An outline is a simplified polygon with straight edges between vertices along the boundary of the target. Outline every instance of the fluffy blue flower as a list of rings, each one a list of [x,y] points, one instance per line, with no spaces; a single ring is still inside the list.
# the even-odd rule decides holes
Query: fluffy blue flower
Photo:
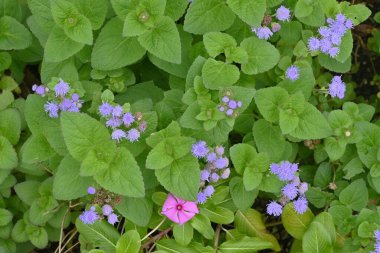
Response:
[[[329,86],[329,90],[328,91],[332,98],[333,97],[338,97],[339,99],[343,99],[345,94],[346,86],[344,82],[342,80],[340,76],[334,76]]]
[[[217,157],[216,153],[214,152],[212,152],[208,154],[206,158],[207,162],[212,162],[216,161]]]
[[[123,113],[123,109],[120,105],[116,105],[113,109],[112,111],[112,115],[115,117],[121,117]]]
[[[111,128],[115,128],[120,126],[122,123],[122,122],[119,118],[115,117],[114,117],[110,118],[110,119],[106,121],[106,126]]]
[[[306,212],[308,207],[308,202],[306,198],[302,196],[300,197],[296,200],[293,202],[295,211],[299,214],[302,214]]]
[[[201,181],[208,181],[208,180],[210,176],[210,172],[207,170],[202,170],[200,174],[200,177]]]
[[[53,118],[57,118],[58,116],[59,109],[59,105],[55,104],[57,103],[51,102],[47,102],[44,106],[45,111],[49,114],[49,117]]]
[[[227,158],[223,157],[216,159],[216,162],[215,160],[214,164],[217,169],[222,169],[228,166],[229,162],[229,160]]]
[[[273,173],[277,175],[281,181],[291,181],[295,177],[295,173],[296,173],[298,169],[298,165],[296,164],[291,163],[288,161],[283,161],[279,164],[272,164],[270,168],[272,172]]]
[[[64,96],[69,92],[70,88],[68,84],[62,80],[61,80],[55,85],[54,89],[56,97],[60,96]]]
[[[123,130],[117,129],[113,131],[111,135],[111,137],[113,140],[117,140],[119,142],[121,139],[126,138],[126,134]]]
[[[268,40],[273,34],[273,33],[268,27],[264,26],[264,27],[253,28],[252,31],[256,34],[259,39],[263,39]]]
[[[134,116],[129,112],[128,112],[124,114],[123,117],[123,122],[126,127],[129,127],[135,120]]]
[[[298,194],[298,190],[296,186],[296,185],[292,184],[294,183],[290,183],[286,185],[282,188],[282,191],[283,195],[289,199],[290,200],[292,200],[296,198]]]
[[[276,216],[280,216],[282,213],[282,206],[278,203],[274,201],[270,202],[267,206],[267,213],[270,215]]]
[[[276,11],[276,18],[281,21],[288,21],[290,18],[290,10],[287,8],[283,6],[280,6]]]
[[[109,103],[105,102],[103,102],[101,106],[100,104],[99,110],[100,114],[104,117],[110,116],[112,114],[113,108]]]
[[[287,69],[285,74],[288,79],[292,81],[297,81],[295,80],[299,79],[299,68],[297,66],[293,65],[291,66]]]
[[[96,193],[96,189],[93,187],[91,186],[87,188],[87,190],[88,194],[93,195]]]
[[[203,190],[205,191],[203,191],[206,197],[208,197],[212,196],[212,195],[215,191],[214,187],[210,185],[209,185]]]
[[[199,192],[197,196],[197,203],[203,204],[205,203],[207,199],[206,195],[202,192]]]
[[[320,42],[318,38],[314,37],[310,37],[312,38],[309,38],[308,42],[308,46],[309,50],[313,52],[314,51],[315,51],[319,50],[320,46]]]
[[[140,138],[140,133],[137,129],[133,128],[129,130],[126,137],[130,142],[134,142],[139,140],[138,139]]]
[[[87,211],[85,210],[79,217],[80,220],[85,224],[92,224],[96,222],[99,218],[99,216],[95,210],[94,206],[93,208],[92,206],[91,209]]]
[[[116,214],[112,213],[109,215],[108,214],[107,222],[112,225],[114,225],[117,221],[118,223],[118,216]]]
[[[192,152],[193,156],[199,159],[204,157],[208,154],[209,150],[206,144],[206,142],[202,141],[200,141],[192,145]]]
[[[104,215],[108,216],[112,213],[113,209],[110,205],[107,204],[102,207],[102,211],[103,215]]]

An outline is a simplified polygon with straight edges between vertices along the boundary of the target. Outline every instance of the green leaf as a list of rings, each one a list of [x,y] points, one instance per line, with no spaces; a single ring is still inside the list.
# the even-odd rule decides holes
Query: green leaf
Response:
[[[319,62],[321,65],[323,67],[331,71],[339,73],[344,73],[348,72],[351,68],[351,56],[349,57],[342,63],[334,59],[327,55],[323,54],[319,54],[318,57]]]
[[[94,150],[100,158],[105,161],[110,161],[114,155],[116,147],[114,142],[110,140],[110,136],[106,127],[96,120],[86,114],[78,113],[62,113],[61,118],[62,131],[68,149],[70,153],[76,160],[81,161],[85,158],[89,151]]]
[[[96,41],[92,52],[91,59],[91,63],[93,68],[101,70],[109,70],[118,69],[125,66],[130,65],[136,62],[142,58],[145,54],[145,50],[139,43],[136,38],[132,37],[126,38],[122,36],[123,24],[121,20],[117,18],[113,18],[103,27]]]
[[[254,209],[248,209],[244,211],[238,210],[235,215],[234,225],[239,232],[251,237],[258,237],[266,240],[272,243],[272,248],[276,251],[280,251],[280,246],[276,238],[271,234],[267,231],[265,225],[264,225],[262,216],[259,212]]]
[[[65,34],[73,40],[77,42],[92,45],[93,39],[91,23],[84,15],[80,14],[74,4],[64,0],[52,0],[51,3],[51,11],[54,19],[57,25],[61,27],[64,30]]]
[[[244,170],[248,167],[251,162],[253,157],[251,157],[257,154],[257,153],[254,147],[248,144],[242,143],[238,144],[234,144],[230,149],[230,153],[231,159],[235,168],[235,169],[240,175],[244,173]]]
[[[242,71],[246,74],[252,75],[262,73],[267,71],[273,68],[277,64],[280,59],[280,54],[278,50],[270,43],[264,40],[261,40],[255,37],[251,37],[244,39],[241,43],[241,47],[247,51],[248,55],[248,63],[242,64]]]
[[[0,111],[0,135],[2,135],[7,138],[12,145],[16,145],[18,142],[20,137],[21,129],[21,121],[20,114],[18,110],[9,108],[4,110]]]
[[[16,222],[13,228],[11,233],[11,237],[14,241],[18,243],[27,242],[29,239],[25,230],[26,229],[26,225],[24,221],[24,220],[21,219]]]
[[[9,106],[14,100],[14,97],[12,91],[7,90],[3,90],[3,91],[0,95],[0,110],[2,110]]]
[[[39,197],[40,195],[38,192],[39,187],[41,183],[37,181],[28,180],[17,184],[14,187],[14,189],[18,197],[25,203],[30,206],[31,204],[32,206],[33,201]]]
[[[10,54],[7,52],[0,52],[0,72],[5,70],[9,68],[12,62],[12,58]]]
[[[253,27],[257,27],[261,25],[262,20],[263,20],[266,9],[266,0],[247,1],[245,0],[227,0],[228,5],[235,13],[241,19],[249,25]]]
[[[219,206],[210,205],[206,207],[201,207],[200,210],[201,214],[202,214],[209,218],[212,222],[220,224],[227,224],[232,223],[234,219],[234,215],[233,212],[226,208]]]
[[[343,172],[344,170],[345,174],[344,178],[348,180],[359,174],[363,173],[364,171],[363,165],[359,158],[357,156],[350,161],[343,167]]]
[[[166,190],[183,199],[192,201],[196,199],[199,188],[199,184],[200,176],[199,166],[198,162],[196,158],[189,154],[179,159],[175,160],[167,167],[155,171],[156,176],[159,182],[164,186]]]
[[[260,112],[267,121],[272,122],[277,122],[279,119],[279,114],[280,110],[287,102],[289,96],[285,89],[278,87],[268,87],[270,88],[259,89],[255,94],[255,102]]]
[[[354,24],[357,25],[363,22],[368,19],[368,18],[371,14],[371,10],[363,4],[359,4],[351,5],[347,3],[341,3],[340,6],[342,10],[342,13],[352,20],[353,20]]]
[[[106,252],[115,252],[117,243],[120,237],[120,235],[116,228],[109,224],[104,220],[95,222],[94,224],[90,225],[85,224],[78,218],[75,223],[76,227],[80,234],[87,242],[92,244],[93,246],[103,250]]]
[[[297,2],[295,10],[295,16],[296,16],[298,20],[307,25],[316,27],[323,26],[325,22],[325,17],[322,9],[319,2],[315,1],[303,0],[301,0]]]
[[[78,9],[90,22],[93,30],[98,30],[102,25],[103,24],[107,14],[108,8],[108,1],[106,0],[80,0],[78,1],[73,1],[76,6]]]
[[[243,180],[244,184],[246,190],[250,191],[256,189],[261,183],[264,176],[264,172],[268,171],[269,165],[269,158],[267,154],[265,153],[261,153],[254,157],[254,158],[244,172]]]
[[[305,213],[301,214],[298,214],[294,209],[294,207],[292,203],[288,203],[283,209],[281,217],[283,224],[284,227],[288,233],[292,236],[297,239],[302,239],[310,224],[313,220],[314,216],[310,209],[308,209]]]
[[[187,246],[183,246],[179,244],[174,240],[170,239],[160,239],[156,244],[159,251],[157,251],[155,252],[162,253],[194,253],[194,250],[193,250]]]
[[[348,186],[341,191],[339,195],[339,199],[341,203],[345,204],[348,208],[349,207],[355,211],[359,211],[365,207],[367,206],[368,200],[368,190],[365,181],[362,179],[357,179]]]
[[[380,127],[374,124],[367,122],[360,122],[355,125],[358,130],[361,134],[363,138],[360,142],[356,144],[357,149],[358,153],[360,159],[367,168],[371,168],[378,161],[377,156],[378,152],[378,148],[380,145]]]
[[[51,32],[46,43],[44,53],[45,60],[48,62],[59,62],[67,59],[81,50],[84,46],[84,44],[73,40],[64,33],[62,29],[57,26],[55,26]]]
[[[189,8],[185,17],[184,26],[184,30],[191,33],[198,34],[204,34],[208,32],[216,31],[220,31],[228,29],[234,22],[235,16],[231,9],[227,6],[225,2],[221,0],[210,0],[206,1],[195,1],[191,3]]]
[[[122,235],[118,241],[116,245],[116,253],[138,253],[140,249],[141,246],[140,237],[139,233],[135,230],[129,230]]]
[[[38,25],[39,26],[44,30],[48,31],[53,28],[55,24],[52,15],[50,8],[50,0],[28,0],[28,6],[32,13],[34,19]]]
[[[302,35],[302,25],[300,22],[296,21],[291,21],[289,22],[285,22],[281,23],[281,28],[279,32],[278,32],[281,37],[282,41],[289,45],[293,45],[297,44],[300,40]],[[296,54],[296,49],[295,47],[293,54]]]
[[[152,201],[148,198],[134,198],[124,197],[120,204],[116,204],[116,208],[125,218],[139,226],[143,227],[147,226],[151,218],[153,210],[153,205]],[[166,196],[166,195],[165,195],[164,200],[165,202]]]
[[[253,132],[254,139],[259,152],[266,152],[268,155],[271,161],[280,161],[285,151],[286,146],[286,142],[283,136],[279,127],[271,124],[265,120],[261,119],[254,123]]]
[[[318,109],[309,103],[305,103],[305,108],[303,112],[299,116],[299,122],[297,128],[289,134],[293,137],[301,139],[321,139],[327,137],[333,133],[326,119]]]
[[[313,184],[323,189],[323,188],[327,187],[332,180],[332,169],[329,163],[323,162],[318,167],[314,177]]]
[[[302,248],[304,252],[313,253],[329,253],[333,252],[332,249],[332,242],[328,232],[320,222],[314,221],[313,221],[308,229],[305,233],[302,239]]]
[[[168,17],[162,17],[156,21],[154,29],[149,30],[138,37],[138,40],[142,46],[154,55],[163,60],[177,64],[181,63],[181,43],[179,34],[176,26],[173,20]]]
[[[181,225],[177,224],[174,224],[173,229],[173,234],[176,241],[177,242],[182,245],[186,246],[187,245],[192,241],[193,237],[193,228],[190,223],[186,223]]]
[[[165,15],[168,16],[175,21],[176,21],[182,17],[186,10],[188,6],[189,2],[186,0],[167,0],[166,2],[165,11]]]
[[[335,161],[342,157],[346,150],[346,141],[343,139],[338,139],[333,137],[329,137],[324,140],[324,146],[327,153],[329,157],[332,161]]]
[[[14,168],[18,165],[18,160],[17,155],[10,142],[4,137],[0,135],[0,169],[3,170],[10,170]]]
[[[346,32],[342,39],[341,43],[339,47],[339,53],[334,59],[338,61],[339,62],[344,63],[350,56],[352,52],[353,46],[353,40],[351,31],[349,30],[350,31]]]
[[[225,87],[231,86],[237,82],[240,76],[240,72],[238,68],[234,65],[226,63],[209,58],[203,66],[202,71],[202,75],[204,83],[206,88],[216,90]]]
[[[121,195],[132,197],[144,197],[145,194],[143,178],[139,167],[132,154],[128,150],[124,148],[117,149],[117,151],[113,160],[110,164],[108,169],[104,171],[101,171],[94,176],[95,180],[103,187],[108,190]]]
[[[236,207],[240,210],[245,210],[251,207],[253,204],[258,194],[258,190],[254,190],[248,191],[246,190],[242,179],[238,177],[235,177],[231,179],[229,184],[231,197]]]
[[[0,18],[0,50],[10,50],[14,49],[17,50],[24,49],[31,45],[32,41],[32,36],[30,32],[20,23],[15,18],[8,16],[4,16]]]
[[[56,199],[61,200],[72,200],[87,195],[87,188],[91,185],[93,181],[91,178],[81,177],[79,173],[80,163],[73,158],[69,155],[66,155],[62,160],[58,167],[56,172],[54,176],[53,189],[53,194]]]
[[[40,135],[44,135],[52,148],[60,155],[66,155],[67,153],[66,145],[65,144],[62,133],[61,126],[58,119],[50,118],[44,110],[44,105],[47,100],[37,95],[32,94],[27,97],[25,108],[25,118],[29,128],[33,134]]]
[[[207,239],[210,240],[214,237],[214,230],[211,226],[211,224],[210,219],[205,216],[201,214],[198,214],[195,216],[190,220],[191,226]]]
[[[331,239],[332,243],[335,243],[336,239],[336,231],[332,215],[330,213],[326,212],[323,212],[319,214],[317,215],[319,216],[315,217],[314,221],[320,222],[328,232]]]
[[[32,135],[31,137],[27,139],[22,148],[22,162],[25,163],[30,164],[42,162],[47,160],[55,154],[56,154],[49,144],[46,139],[43,135]]]
[[[9,211],[5,209],[1,208],[0,209],[0,226],[4,226],[8,224],[10,221],[11,223],[12,217],[13,219],[13,214]]]
[[[236,47],[237,44],[235,39],[230,35],[225,33],[217,32],[208,32],[210,33],[206,33],[203,37],[203,42],[208,53],[211,57],[215,57],[220,54],[223,53],[226,48],[232,47]]]
[[[226,241],[219,246],[220,251],[223,253],[250,253],[255,252],[261,250],[268,249],[272,248],[272,243],[260,238],[250,237],[244,237],[243,239],[234,241]]]
[[[46,247],[48,243],[48,235],[46,230],[42,227],[35,226],[30,224],[27,224],[26,227],[26,232],[31,243],[36,247],[40,249],[42,249]]]
[[[138,36],[146,32],[149,28],[149,26],[145,25],[140,19],[139,15],[141,14],[134,11],[127,15],[124,21],[123,32],[123,36],[128,37]]]

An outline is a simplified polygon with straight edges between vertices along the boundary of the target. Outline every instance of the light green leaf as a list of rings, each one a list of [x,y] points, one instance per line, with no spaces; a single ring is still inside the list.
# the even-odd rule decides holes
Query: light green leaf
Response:
[[[51,32],[46,43],[44,53],[45,60],[48,62],[59,62],[64,60],[70,57],[80,51],[84,47],[84,43],[77,42],[68,37],[63,31],[56,25]]]
[[[206,88],[216,90],[225,87],[231,86],[237,82],[240,76],[240,72],[238,68],[234,65],[226,63],[209,58],[203,66],[202,71],[202,75],[204,83]]]
[[[176,241],[177,242],[180,244],[185,246],[189,244],[193,238],[193,228],[189,222],[181,225],[177,224],[174,224],[173,229],[173,234]]]
[[[211,57],[215,57],[220,54],[223,53],[226,48],[232,47],[236,47],[237,44],[235,39],[232,36],[225,33],[217,32],[208,32],[210,33],[206,33],[203,37],[203,42],[208,53]]]
[[[30,32],[20,23],[15,18],[8,16],[4,16],[0,18],[0,50],[10,50],[15,49],[17,50],[24,49],[31,45],[32,41],[32,36]]]
[[[208,32],[216,31],[220,31],[228,29],[234,22],[235,16],[231,9],[226,5],[225,1],[219,0],[198,1],[200,0],[191,3],[189,8],[185,17],[184,26],[184,30],[191,33],[198,34],[204,34]]]
[[[87,195],[87,189],[93,182],[92,178],[87,177],[81,177],[79,171],[80,163],[73,158],[69,154],[62,159],[62,160],[58,167],[56,172],[54,176],[53,187],[53,194],[56,199],[61,200],[72,200]]]
[[[108,190],[121,195],[132,197],[144,197],[145,193],[143,178],[139,167],[132,154],[128,150],[124,148],[120,148],[117,152],[113,160],[110,164],[108,169],[100,172],[94,176],[95,180],[103,187]]]
[[[168,17],[162,17],[156,21],[154,29],[149,30],[138,37],[140,44],[151,53],[159,58],[169,62],[180,64],[181,62],[181,43],[179,34],[176,26],[173,20]]]
[[[134,63],[141,59],[145,54],[145,50],[134,37],[126,38],[122,36],[123,24],[121,20],[117,18],[114,18],[109,21],[102,29],[96,41],[92,52],[91,59],[91,63],[93,68],[101,70],[111,70],[120,68]]]
[[[240,175],[243,174],[244,170],[249,166],[253,158],[257,153],[254,147],[248,144],[242,143],[238,144],[236,144],[230,148],[230,153],[231,159],[234,165],[235,169]]]
[[[18,197],[25,203],[30,206],[31,204],[32,206],[33,201],[39,197],[40,195],[38,192],[39,187],[41,183],[37,181],[28,180],[17,184],[14,187],[14,189]]]
[[[73,40],[77,42],[92,45],[93,41],[92,29],[90,21],[83,15],[79,13],[77,9],[74,4],[65,0],[52,0],[51,3],[51,11],[54,19],[57,25],[61,27],[64,30],[65,34]]]
[[[271,69],[277,64],[280,59],[280,54],[278,50],[270,43],[264,40],[261,40],[255,37],[249,37],[241,42],[241,47],[247,51],[248,55],[248,63],[242,64],[242,71],[246,74],[252,75],[262,73]]]
[[[279,119],[279,114],[280,108],[284,106],[287,102],[289,96],[285,89],[278,87],[268,87],[270,88],[259,89],[255,94],[255,102],[260,112],[267,121],[272,122],[277,122]]]
[[[310,224],[313,220],[314,216],[310,209],[308,209],[305,213],[301,214],[299,214],[296,212],[292,203],[288,203],[283,209],[281,217],[283,224],[283,225],[288,233],[292,236],[297,239],[302,239]]]
[[[171,18],[175,21],[176,21],[182,17],[186,10],[188,6],[189,2],[188,0],[166,0],[165,13],[165,15],[170,17]]]
[[[350,31],[346,32],[342,39],[341,43],[339,47],[339,53],[334,59],[338,61],[339,62],[344,63],[350,56],[352,52],[353,46],[353,40],[351,31],[349,30]]]
[[[244,237],[243,239],[234,241],[230,240],[231,241],[226,241],[219,246],[220,251],[223,253],[250,253],[255,252],[260,250],[269,249],[273,247],[272,243],[260,238],[254,237]]]
[[[3,170],[10,170],[17,166],[18,162],[18,160],[17,155],[10,142],[4,137],[0,135],[0,169]]]
[[[153,204],[150,198],[136,198],[124,197],[120,203],[116,205],[116,209],[127,219],[137,225],[143,227],[147,226],[151,218],[153,210]],[[163,201],[167,200],[166,199],[166,196],[165,194]]]
[[[204,215],[209,218],[212,222],[220,224],[227,224],[232,223],[234,219],[234,215],[232,211],[226,208],[220,206],[208,205],[210,206],[200,208],[200,213]]]
[[[32,135],[31,137],[27,139],[22,148],[22,162],[25,163],[30,164],[42,162],[47,160],[55,154],[54,150],[51,147],[44,136],[42,135]]]
[[[62,131],[68,149],[70,153],[76,160],[81,161],[85,158],[89,151],[94,150],[99,157],[106,161],[110,161],[114,156],[116,147],[114,142],[110,140],[110,136],[106,127],[96,120],[86,114],[78,113],[62,113],[61,118]]]
[[[116,245],[120,237],[120,235],[116,228],[109,224],[104,220],[95,222],[94,224],[90,225],[85,224],[78,218],[75,223],[76,227],[80,234],[87,242],[92,244],[93,246],[103,250],[106,252],[116,252]]]
[[[205,238],[211,240],[214,236],[214,231],[211,225],[209,218],[201,214],[199,214],[193,217],[190,222],[193,228],[203,235]]]
[[[94,30],[98,30],[102,25],[106,17],[108,9],[108,5],[109,5],[107,0],[75,0],[77,1],[73,1],[76,6],[81,13],[91,22],[92,29]]]
[[[12,217],[13,219],[13,214],[8,210],[3,208],[0,208],[0,226],[4,226],[7,225],[10,221],[11,223]]]
[[[261,25],[262,20],[263,20],[266,9],[266,0],[257,0],[253,1],[239,0],[227,0],[227,3],[230,8],[245,22],[249,25],[253,27],[257,27]]]
[[[339,73],[344,73],[348,72],[351,68],[351,60],[352,62],[351,56],[349,57],[342,63],[334,59],[327,55],[323,54],[319,54],[318,57],[319,62],[321,65],[323,67],[331,71]]]
[[[301,139],[321,139],[327,137],[333,133],[326,119],[318,109],[309,103],[305,103],[305,108],[303,112],[299,116],[299,122],[297,128],[289,134],[293,137]]]
[[[20,137],[21,129],[21,120],[20,113],[18,110],[11,108],[0,111],[0,135],[1,135],[8,139],[9,141],[12,145],[16,145],[18,142]],[[1,97],[0,100],[2,99]]]
[[[248,191],[246,190],[242,179],[238,177],[235,177],[231,179],[229,184],[231,197],[236,207],[240,210],[245,210],[251,207],[253,204],[258,194],[258,190],[254,190]]]
[[[302,248],[304,252],[313,253],[331,253],[333,252],[332,248],[332,242],[328,232],[320,222],[314,221],[313,221],[308,229],[305,233],[302,239]]]
[[[164,186],[166,190],[183,199],[188,200],[194,201],[196,199],[199,188],[199,184],[200,176],[199,166],[198,162],[196,158],[189,154],[177,160],[175,160],[167,167],[155,171],[158,181]]]
[[[365,181],[362,179],[357,179],[348,186],[341,191],[339,195],[339,200],[348,207],[349,207],[355,211],[359,211],[368,205],[368,190]]]
[[[139,233],[135,230],[130,230],[121,236],[116,245],[116,253],[138,253],[139,251],[141,246],[140,237]]]
[[[0,72],[5,70],[9,68],[12,62],[12,58],[10,54],[7,52],[0,52]]]
[[[30,224],[27,224],[26,227],[26,232],[31,243],[36,247],[40,249],[42,249],[46,247],[48,243],[48,235],[46,230],[42,227],[35,226]]]

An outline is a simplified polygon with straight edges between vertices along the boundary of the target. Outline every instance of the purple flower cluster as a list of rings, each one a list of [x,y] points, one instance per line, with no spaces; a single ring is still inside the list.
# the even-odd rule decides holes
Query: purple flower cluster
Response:
[[[102,117],[106,119],[106,126],[113,130],[111,137],[113,140],[117,140],[119,142],[126,138],[129,142],[134,142],[138,141],[142,133],[146,130],[147,126],[147,122],[142,119],[142,113],[138,112],[134,114],[130,112],[124,112],[123,106],[117,105],[113,106],[107,102],[103,102],[99,108],[99,112]],[[125,128],[123,129],[119,128]]]
[[[260,39],[268,40],[273,34],[274,33],[278,32],[281,28],[280,24],[276,22],[272,22],[272,17],[270,16],[265,16],[261,26],[259,27],[252,27],[251,29],[257,36]],[[289,21],[291,16],[290,14],[290,10],[284,6],[280,6],[276,11],[275,15],[274,15],[277,19],[279,21],[286,22],[284,21]],[[270,30],[269,26],[270,24],[271,28]]]
[[[230,174],[230,170],[228,167],[229,163],[229,159],[224,156],[224,148],[221,146],[217,146],[213,149],[208,147],[205,141],[200,141],[192,145],[192,152],[193,156],[199,159],[202,159],[205,163],[204,169],[200,172],[201,186],[201,190],[198,194],[198,198],[197,203],[204,204],[208,198],[211,197],[215,190],[213,186],[208,183],[214,183],[222,179],[227,179]]]
[[[270,165],[270,169],[273,174],[277,175],[280,180],[288,183],[282,188],[282,196],[279,201],[280,203],[273,201],[268,204],[267,209],[267,214],[277,216],[281,215],[283,206],[285,206],[288,202],[293,201],[294,208],[297,213],[302,214],[306,212],[308,207],[308,202],[305,196],[305,193],[308,189],[308,184],[300,181],[300,178],[295,174],[298,170],[298,164],[293,164],[288,161],[284,161],[276,165],[275,163]]]
[[[94,224],[96,221],[107,217],[107,220],[109,224],[114,225],[117,221],[118,223],[118,215],[115,214],[111,205],[107,204],[106,204],[101,207],[101,214],[98,213],[95,206],[91,206],[90,210],[85,210],[79,217],[80,220],[85,224]],[[94,195],[96,193],[96,189],[94,187],[90,186],[91,187],[88,187],[87,191],[90,195]]]
[[[49,117],[53,118],[57,118],[59,114],[59,111],[78,112],[82,106],[83,101],[79,100],[79,94],[70,92],[70,87],[68,83],[64,82],[63,80],[59,80],[59,82],[55,85],[54,90],[54,95],[49,96],[49,99],[44,106],[45,111],[49,114]],[[33,85],[32,90],[37,94],[41,96],[49,95],[50,89],[42,85]]]
[[[346,88],[346,84],[342,81],[341,76],[334,76],[330,84],[329,85],[329,89],[328,91],[332,98],[333,97],[338,97],[339,99],[343,99],[345,94]]]
[[[341,13],[336,15],[335,19],[329,17],[326,22],[327,22],[328,26],[323,26],[319,28],[318,32],[320,36],[318,37],[313,37],[309,38],[308,45],[309,50],[313,52],[318,51],[318,50],[325,54],[329,55],[330,57],[335,58],[339,53],[340,49],[339,47],[342,41],[342,37],[344,36],[346,32],[354,27],[352,20],[347,18]]]
[[[224,113],[228,116],[236,116],[237,114],[237,112],[235,112],[237,109],[242,107],[242,102],[240,101],[236,101],[230,98],[230,96],[226,95],[221,99],[221,102],[218,107],[220,112],[226,112]]]
[[[374,247],[374,251],[371,251],[371,253],[380,253],[380,230],[375,230],[374,235],[376,241]]]

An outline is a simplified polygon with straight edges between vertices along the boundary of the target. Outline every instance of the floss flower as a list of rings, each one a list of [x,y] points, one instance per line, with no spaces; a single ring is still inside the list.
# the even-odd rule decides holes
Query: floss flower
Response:
[[[97,212],[96,211],[94,206],[93,206],[89,209],[91,210],[84,211],[79,217],[80,220],[85,224],[94,224],[99,218],[99,216]]]
[[[199,213],[199,211],[196,203],[194,202],[184,200],[177,197],[169,193],[167,198],[163,206],[162,211],[161,213],[167,217],[170,220],[181,225],[185,223],[191,219],[197,214]]]
[[[287,79],[292,80],[290,81],[295,81],[299,79],[299,68],[297,66],[293,65],[291,66],[286,70],[285,74]]]
[[[220,112],[226,112],[224,113],[228,116],[237,116],[238,114],[237,110],[242,107],[242,103],[241,101],[237,101],[231,98],[231,94],[228,92],[223,96],[221,100],[221,102],[218,106]]]
[[[340,76],[334,76],[330,84],[329,85],[328,93],[332,96],[330,97],[336,97],[340,99],[343,99],[345,94],[346,89],[346,85],[342,80]]]
[[[375,230],[374,235],[376,241],[374,247],[374,251],[371,251],[371,253],[380,253],[380,230]]]

